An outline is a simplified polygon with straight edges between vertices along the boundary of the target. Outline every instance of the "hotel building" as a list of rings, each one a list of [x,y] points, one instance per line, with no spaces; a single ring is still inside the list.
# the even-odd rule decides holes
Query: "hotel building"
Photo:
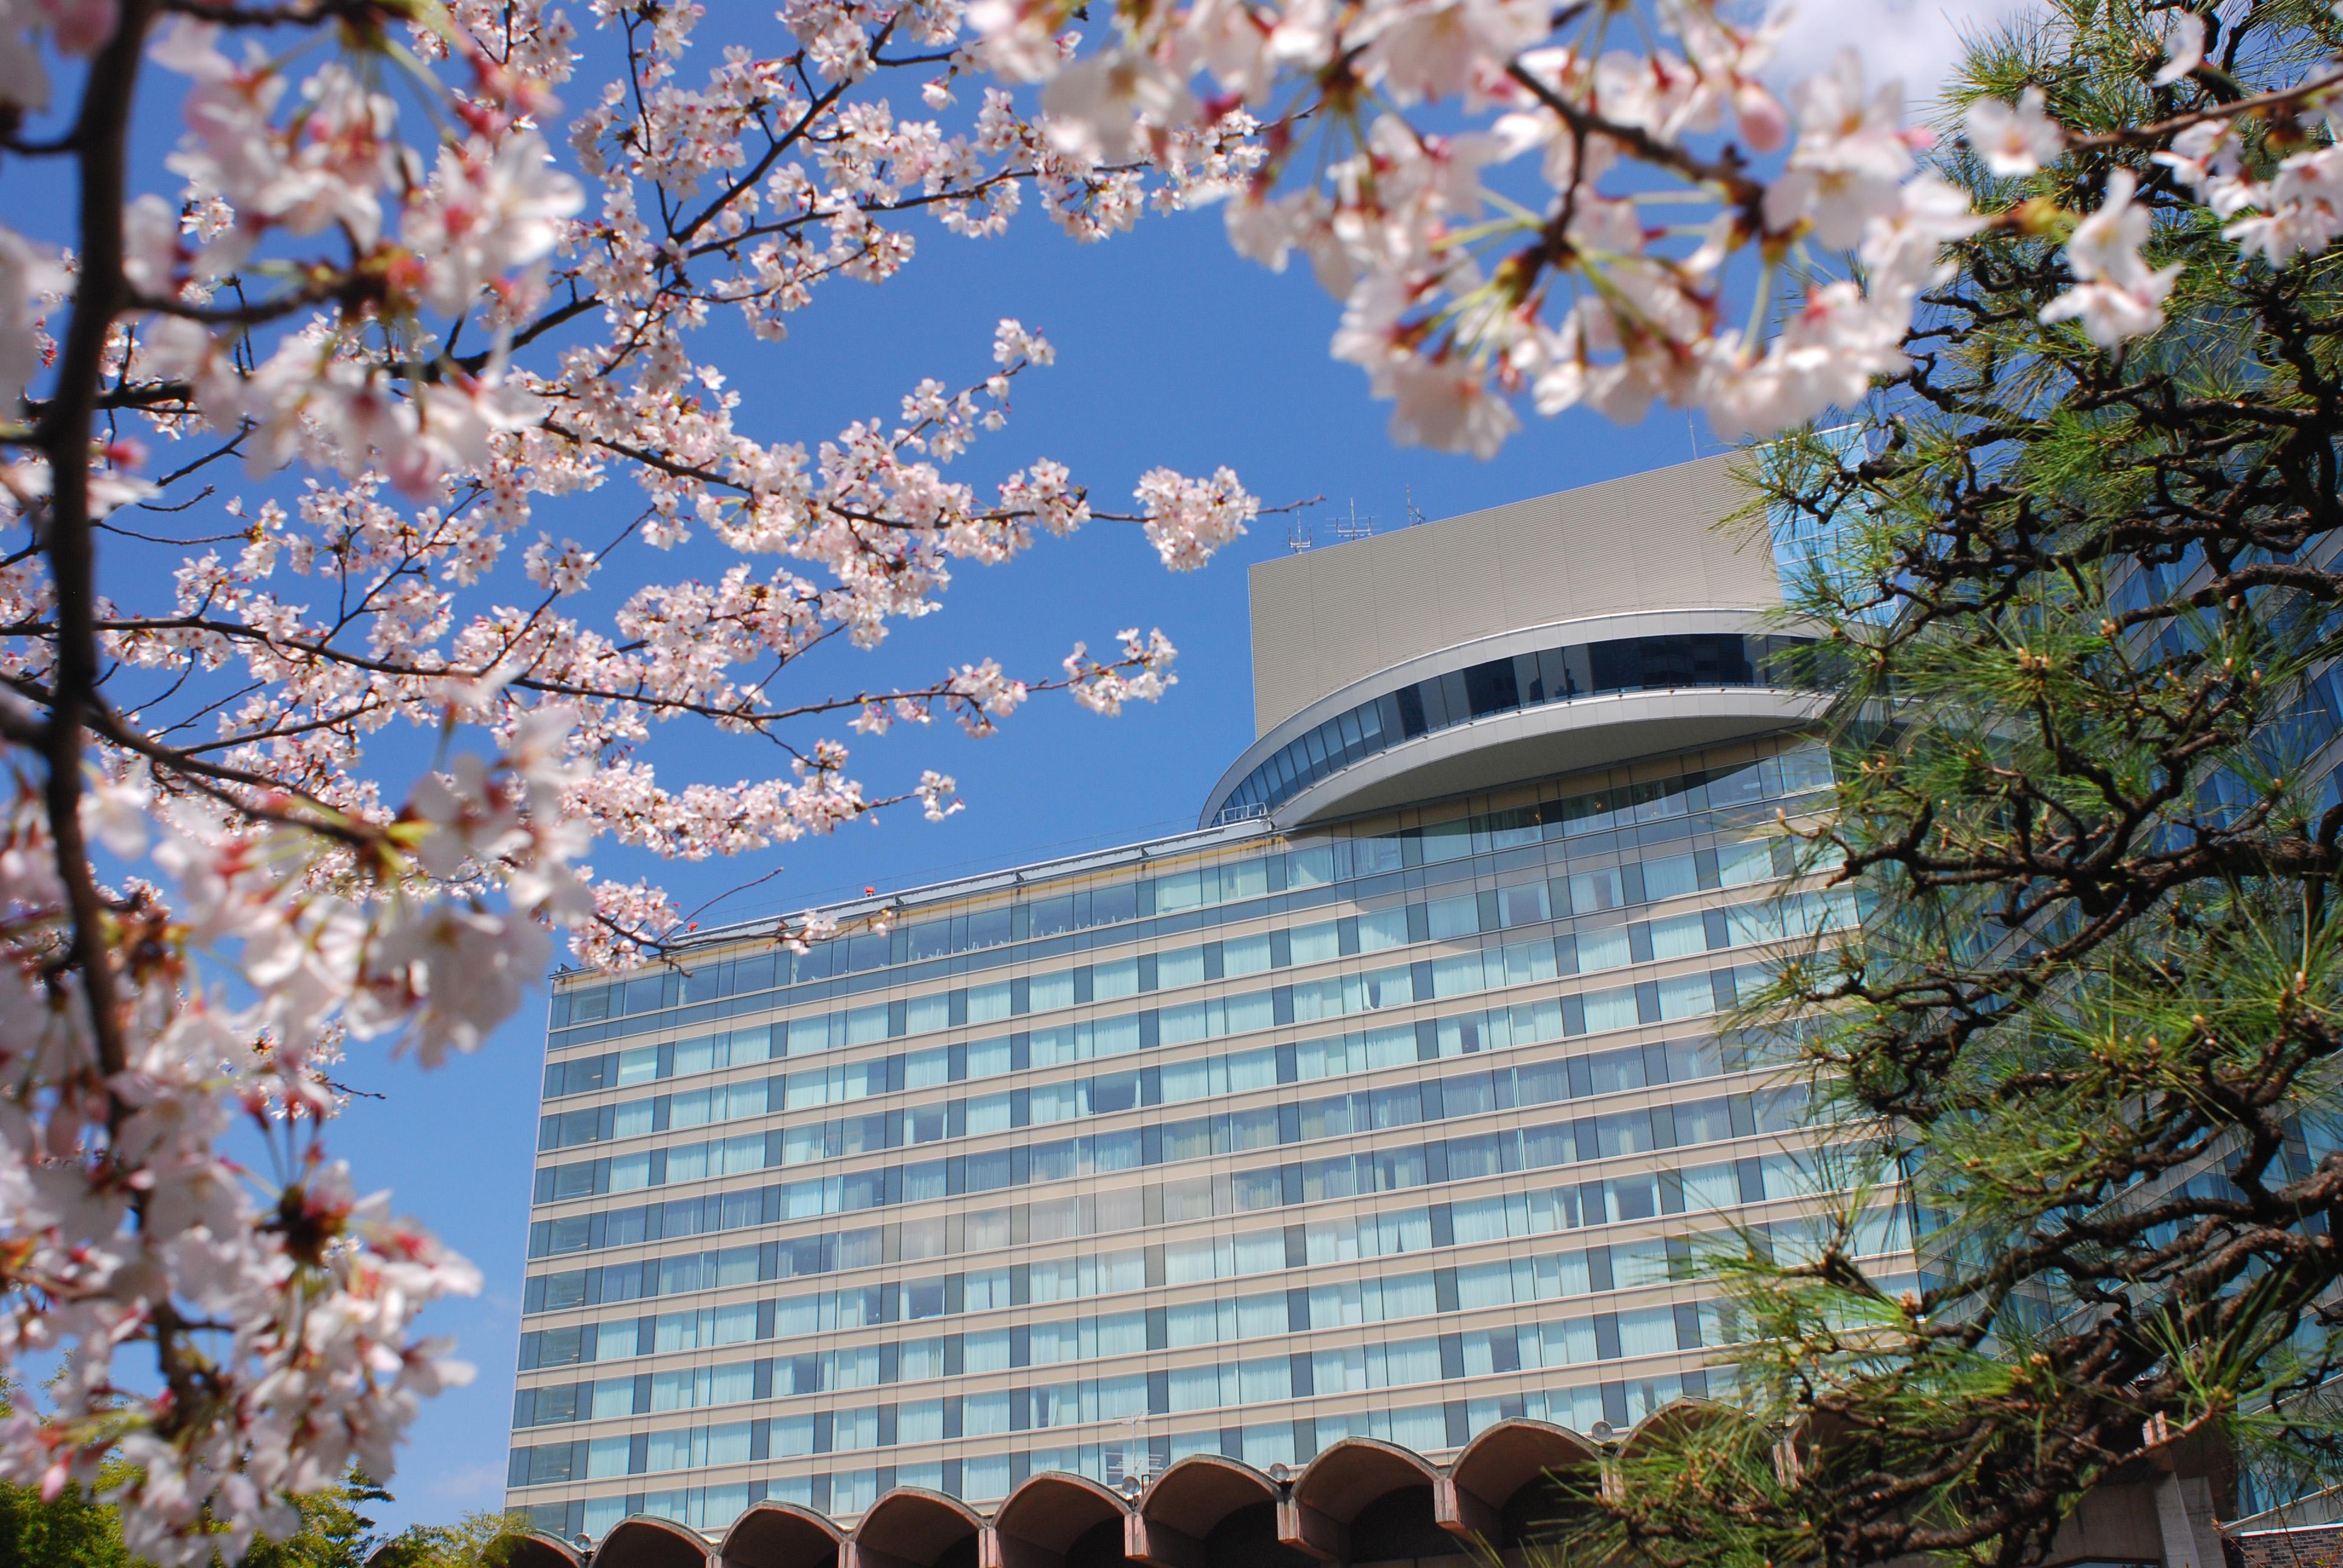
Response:
[[[1852,918],[1847,894],[1816,888],[1784,829],[1825,799],[1826,759],[1796,733],[1813,701],[1778,678],[1786,631],[1770,549],[1715,528],[1736,500],[1720,457],[1272,560],[1251,569],[1256,739],[1210,789],[1193,832],[870,899],[830,911],[857,932],[792,956],[756,924],[710,933],[680,967],[623,979],[558,977],[549,1020],[508,1498],[548,1536],[632,1562],[883,1568],[1370,1560],[1454,1553],[1460,1533],[1513,1539],[1536,1513],[1541,1478],[1683,1398],[1717,1394],[1718,1309],[1686,1265],[1700,1236],[1749,1224],[1793,1244],[1817,1181],[1802,1091],[1770,1074],[1768,1044],[1717,1027],[1774,947]],[[1907,1235],[1891,1210],[1867,1240],[1890,1275],[1909,1267]]]

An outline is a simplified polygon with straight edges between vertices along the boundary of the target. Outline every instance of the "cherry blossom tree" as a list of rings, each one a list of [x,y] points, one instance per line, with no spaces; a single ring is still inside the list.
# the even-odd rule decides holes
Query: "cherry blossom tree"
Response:
[[[156,1562],[204,1560],[296,1525],[292,1503],[356,1464],[384,1476],[417,1401],[466,1372],[414,1321],[435,1295],[477,1288],[475,1272],[327,1156],[332,1064],[352,1040],[437,1062],[477,1048],[548,967],[556,930],[583,961],[618,966],[660,952],[679,921],[662,892],[576,863],[597,838],[679,859],[763,850],[897,806],[954,811],[953,781],[931,770],[893,792],[864,789],[836,736],[798,739],[827,716],[861,734],[948,718],[986,735],[1037,693],[1059,689],[1101,714],[1162,694],[1174,649],[1156,632],[1026,678],[985,659],[900,690],[799,691],[799,662],[830,641],[868,648],[936,605],[960,563],[998,564],[1102,516],[1062,465],[1037,458],[982,492],[948,470],[1007,418],[1011,384],[1052,358],[1041,336],[1005,321],[965,387],[921,380],[894,422],[857,422],[812,450],[741,429],[741,398],[692,338],[724,307],[768,340],[830,280],[884,281],[912,256],[911,214],[975,236],[996,231],[1031,188],[1078,234],[1103,232],[1140,176],[1061,163],[1001,97],[959,132],[894,117],[870,85],[893,71],[933,80],[955,50],[952,10],[793,10],[775,58],[728,52],[701,88],[678,85],[698,8],[607,10],[595,20],[621,74],[583,106],[558,156],[544,132],[582,54],[566,16],[539,5],[127,4],[0,5],[0,153],[19,182],[69,165],[79,186],[67,242],[0,230],[0,520],[16,535],[0,568],[0,728],[12,755],[0,992],[0,1357],[61,1361],[51,1407],[19,1409],[0,1435],[0,1472],[48,1491],[92,1483],[111,1454],[131,1549]],[[1153,470],[1125,513],[1175,570],[1202,565],[1258,511],[1234,477]],[[770,776],[734,784],[663,778],[641,753],[654,726],[679,722],[776,748]],[[669,553],[700,532],[730,558],[716,580],[642,580],[598,626],[574,611],[618,552]],[[547,500],[618,485],[638,488],[627,524],[588,545],[534,525]],[[368,771],[395,726],[440,748],[411,786]],[[1224,176],[1242,149],[1199,135],[1166,202]],[[176,146],[153,169],[133,157],[133,108],[174,108]],[[241,468],[267,496],[249,508],[214,484]]]
[[[1915,308],[1948,276],[1945,243],[1987,228],[2070,229],[2068,315],[2111,351],[2157,322],[2173,278],[2142,260],[2154,222],[2113,175],[2085,217],[2045,203],[1984,213],[1920,161],[1929,141],[1851,60],[1796,84],[1770,75],[1775,33],[1707,0],[1204,0],[1087,13],[1063,0],[792,0],[719,49],[696,4],[460,0],[0,0],[0,179],[70,188],[59,232],[0,227],[0,718],[14,780],[0,856],[0,1363],[56,1359],[54,1398],[0,1428],[0,1475],[62,1490],[117,1452],[132,1550],[188,1563],[293,1528],[291,1503],[357,1465],[385,1478],[416,1403],[463,1372],[416,1315],[475,1274],[326,1153],[344,1050],[412,1050],[427,1066],[477,1049],[548,964],[557,933],[581,961],[618,968],[662,954],[680,918],[658,887],[597,876],[582,859],[598,839],[676,859],[761,851],[899,806],[940,818],[959,805],[948,777],[866,790],[840,737],[950,719],[981,735],[1046,690],[1106,714],[1164,691],[1174,650],[1157,632],[1021,677],[988,659],[897,690],[825,692],[799,666],[827,643],[868,648],[937,605],[959,564],[996,564],[1096,521],[1137,527],[1172,570],[1200,567],[1260,512],[1235,476],[1149,471],[1113,513],[1061,465],[1036,457],[983,490],[949,471],[1007,419],[1012,384],[1051,360],[1043,337],[1003,321],[986,365],[910,388],[896,421],[856,421],[811,449],[770,433],[706,346],[729,311],[768,345],[832,281],[881,284],[912,263],[924,225],[976,239],[1000,233],[1029,199],[1076,240],[1101,240],[1156,212],[1219,205],[1236,250],[1276,268],[1299,253],[1342,307],[1333,353],[1363,367],[1401,438],[1488,454],[1531,407],[1636,417],[1655,399],[1702,409],[1721,430],[1779,430],[1905,372]],[[1976,110],[1976,146],[2009,173],[2097,146],[2151,146],[2258,265],[2289,266],[2343,231],[2323,55],[2275,91],[2242,96],[2209,55],[2239,40],[2180,7],[2123,4],[2162,94],[2152,123],[2078,139],[2030,98]],[[773,776],[729,784],[654,769],[646,743],[675,726],[775,749]],[[623,528],[582,542],[548,514],[568,498],[630,487]],[[2299,127],[2301,151],[2250,175],[2236,138],[2258,124]],[[719,575],[668,581],[656,563],[695,538],[722,547]],[[167,156],[140,156],[133,109],[177,122]],[[399,732],[438,749],[417,777],[386,777]],[[619,558],[633,587],[605,620],[583,608]]]

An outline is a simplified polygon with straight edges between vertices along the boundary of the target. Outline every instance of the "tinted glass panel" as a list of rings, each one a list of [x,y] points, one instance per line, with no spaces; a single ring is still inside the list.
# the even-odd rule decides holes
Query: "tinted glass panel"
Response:
[[[1515,656],[1409,685],[1323,722],[1260,763],[1227,797],[1223,810],[1274,809],[1334,770],[1417,736],[1485,716],[1587,694],[1700,685],[1747,686],[1765,682],[1772,657],[1812,639],[1786,638],[1747,638],[1735,634],[1693,634],[1604,641]]]

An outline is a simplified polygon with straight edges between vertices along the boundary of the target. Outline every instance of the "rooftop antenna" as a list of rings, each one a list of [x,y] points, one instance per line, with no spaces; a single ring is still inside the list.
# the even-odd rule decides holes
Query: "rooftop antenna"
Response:
[[[1310,525],[1306,519],[1297,515],[1290,525],[1285,542],[1289,552],[1297,555],[1310,550],[1314,544]]]
[[[1427,519],[1413,502],[1412,490],[1412,482],[1405,487],[1407,526],[1413,527],[1424,523]]]
[[[1372,538],[1376,518],[1372,515],[1363,518],[1357,514],[1354,497],[1350,502],[1347,518],[1336,518],[1330,526],[1335,542],[1346,542]]]

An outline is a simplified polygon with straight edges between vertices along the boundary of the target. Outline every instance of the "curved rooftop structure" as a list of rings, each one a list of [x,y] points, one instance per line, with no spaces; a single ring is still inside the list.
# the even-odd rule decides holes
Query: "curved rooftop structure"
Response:
[[[1781,603],[1771,551],[1760,536],[1735,538],[1717,526],[1741,501],[1724,457],[1531,499],[1253,567],[1251,576],[1256,739],[1207,796],[1199,825],[1268,816],[1282,829],[1780,730],[1811,715],[1812,700],[1775,678],[1785,638],[1767,625]]]

